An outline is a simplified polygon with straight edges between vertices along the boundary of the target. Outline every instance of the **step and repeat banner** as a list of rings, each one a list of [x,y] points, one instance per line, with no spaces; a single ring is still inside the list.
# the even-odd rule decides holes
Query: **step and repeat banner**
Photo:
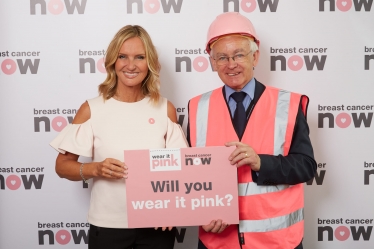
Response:
[[[97,87],[106,77],[103,61],[107,46],[116,32],[125,25],[136,24],[143,26],[150,34],[158,51],[161,64],[161,93],[176,105],[179,122],[185,131],[188,119],[187,105],[190,98],[223,85],[213,70],[204,47],[208,26],[218,14],[230,11],[240,12],[252,21],[261,40],[259,65],[255,68],[255,77],[265,84],[308,95],[310,99],[308,122],[318,168],[315,178],[305,184],[305,226],[304,249],[374,248],[374,119],[374,11],[373,0],[148,0],[0,0],[0,6],[0,96],[1,127],[0,132],[0,249],[43,248],[87,248],[89,226],[86,219],[90,196],[90,185],[61,179],[56,175],[54,167],[57,153],[48,144],[74,117],[81,104],[86,100],[98,96]],[[197,227],[179,227],[174,248],[183,249],[197,248]],[[81,158],[82,162],[91,158]]]

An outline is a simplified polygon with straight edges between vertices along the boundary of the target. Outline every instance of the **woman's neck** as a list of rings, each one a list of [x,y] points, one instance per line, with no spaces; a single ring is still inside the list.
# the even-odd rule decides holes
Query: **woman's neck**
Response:
[[[130,102],[128,103],[137,102],[141,100],[144,99],[145,95],[143,93],[142,89],[138,87],[128,87],[125,89],[117,88],[117,90],[113,97],[115,99],[122,102]]]

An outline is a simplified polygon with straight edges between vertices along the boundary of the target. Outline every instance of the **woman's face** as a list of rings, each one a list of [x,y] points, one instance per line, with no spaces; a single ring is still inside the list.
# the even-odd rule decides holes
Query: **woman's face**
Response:
[[[138,37],[134,37],[125,41],[122,45],[118,54],[118,57],[115,63],[115,69],[117,77],[117,85],[120,87],[141,87],[141,84],[147,75],[148,73],[148,68],[146,55],[145,48],[142,41]]]

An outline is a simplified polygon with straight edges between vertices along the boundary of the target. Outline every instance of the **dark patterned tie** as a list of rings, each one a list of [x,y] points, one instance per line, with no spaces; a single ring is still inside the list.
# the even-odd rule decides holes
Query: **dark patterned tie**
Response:
[[[243,102],[244,98],[248,95],[244,92],[235,92],[231,94],[231,96],[236,102],[236,109],[235,109],[233,121],[236,132],[239,138],[240,140],[244,132],[246,124],[246,114]]]

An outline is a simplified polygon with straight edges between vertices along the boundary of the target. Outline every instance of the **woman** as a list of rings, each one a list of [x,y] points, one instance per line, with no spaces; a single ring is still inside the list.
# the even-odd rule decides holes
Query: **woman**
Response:
[[[156,229],[152,228],[134,229],[127,229],[126,198],[126,179],[133,165],[127,165],[123,160],[123,150],[163,148],[168,147],[175,148],[187,146],[183,133],[177,122],[175,107],[159,94],[159,65],[157,52],[147,32],[141,27],[128,25],[119,30],[108,47],[105,62],[105,67],[107,71],[107,78],[99,87],[100,96],[83,103],[76,115],[72,124],[68,125],[51,144],[59,153],[56,160],[56,171],[59,176],[74,181],[87,180],[93,177],[93,183],[88,220],[90,224],[89,249],[104,248],[173,248],[175,229]],[[79,155],[93,158],[93,163],[81,163],[77,162]]]

